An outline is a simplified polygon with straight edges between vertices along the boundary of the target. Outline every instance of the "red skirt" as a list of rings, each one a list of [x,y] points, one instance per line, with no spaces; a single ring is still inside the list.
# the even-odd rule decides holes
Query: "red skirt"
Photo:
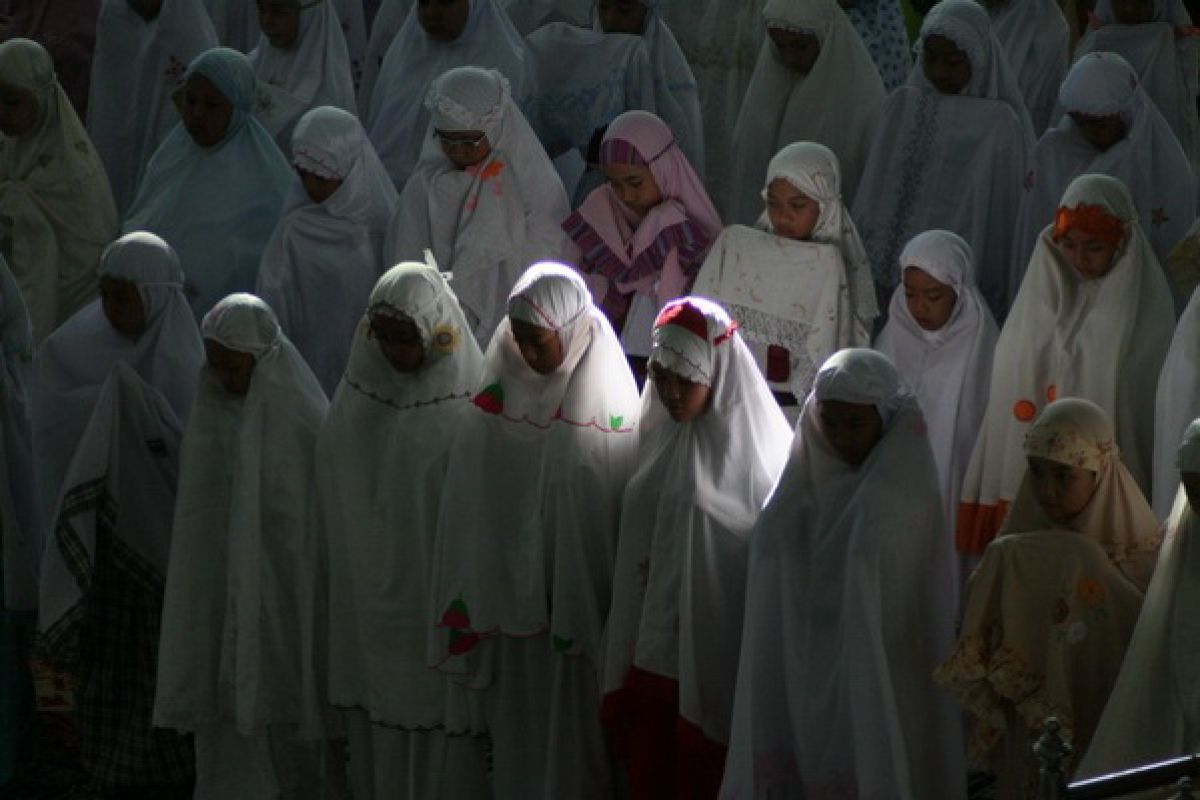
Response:
[[[678,681],[632,667],[626,675],[622,688],[605,696],[602,705],[602,720],[609,733],[615,755],[627,765],[631,800],[708,800],[717,798],[724,770],[727,746],[706,737],[699,727],[679,715]]]

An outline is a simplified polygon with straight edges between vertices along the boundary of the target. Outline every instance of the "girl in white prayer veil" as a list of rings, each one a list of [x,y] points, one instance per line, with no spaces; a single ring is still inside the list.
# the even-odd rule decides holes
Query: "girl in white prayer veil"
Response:
[[[202,320],[208,365],[201,370],[195,405],[184,433],[172,544],[164,601],[154,726],[195,733],[197,779],[195,800],[257,800],[268,797],[319,797],[318,753],[295,738],[321,735],[320,694],[313,657],[317,566],[315,532],[314,447],[328,403],[316,379],[278,325],[268,306],[253,295],[235,294],[220,301]]]
[[[91,791],[101,797],[178,797],[191,790],[194,777],[194,748],[189,738],[151,726],[164,585],[171,542],[182,425],[170,403],[126,362],[114,363],[78,441],[55,512],[53,530],[42,562],[40,614],[43,644],[53,663],[73,678],[74,716],[79,732],[81,758]],[[185,302],[182,315],[194,326]]]
[[[524,41],[497,0],[443,0],[439,3],[414,4],[388,49],[367,102],[361,102],[365,115],[365,127],[397,187],[403,187],[419,161],[428,135],[429,111],[423,102],[433,81],[454,67],[469,66],[498,70],[509,82],[513,99],[519,107],[526,108],[534,94],[532,59]]]
[[[1177,448],[1176,465],[1181,482],[1165,525],[1165,534],[1153,576],[1117,680],[1077,774],[1081,779],[1110,773],[1193,753],[1200,744],[1200,709],[1194,665],[1200,650],[1200,639],[1191,618],[1200,599],[1200,574],[1197,506],[1200,500],[1200,419],[1189,424]]]
[[[949,653],[953,640],[953,576],[944,520],[938,512],[939,482],[919,407],[884,354],[852,348],[833,355],[821,368],[793,439],[790,458],[751,535],[747,603],[728,760],[721,798],[965,798],[960,725],[951,698],[932,683],[931,671]]]
[[[227,48],[215,48],[202,53],[188,67],[181,92],[182,119],[153,156],[124,223],[125,230],[149,230],[165,238],[178,253],[187,279],[189,296],[197,320],[229,292],[254,288],[262,251],[280,217],[285,194],[293,176],[289,165],[265,128],[253,116],[257,95],[253,67],[245,56]]]
[[[682,150],[703,179],[705,172],[705,149],[698,86],[688,62],[662,12],[669,0],[607,0],[596,3],[592,23],[593,30],[639,35],[649,57],[653,77],[654,93],[652,110],[671,128]]]
[[[1058,100],[1065,113],[1057,125],[1044,133],[1034,149],[1031,170],[1026,179],[1017,222],[1014,267],[1022,274],[1046,221],[1053,217],[1057,202],[1071,180],[1084,173],[1104,173],[1120,179],[1131,192],[1144,231],[1149,238],[1156,256],[1163,265],[1172,249],[1185,236],[1196,215],[1196,182],[1188,159],[1163,115],[1144,91],[1134,70],[1119,54],[1095,52],[1083,56],[1072,67],[1061,87]]]
[[[1054,221],[1043,230],[1020,291],[996,345],[987,410],[964,478],[956,538],[960,552],[979,555],[1004,524],[1026,467],[1021,440],[1040,410],[1059,396],[1081,397],[1101,406],[1114,422],[1124,462],[1143,492],[1150,496],[1154,437],[1154,394],[1174,326],[1173,303],[1165,279],[1141,228],[1129,194],[1119,180],[1105,175],[1084,175],[1074,180],[1064,194]]]
[[[1162,520],[1166,520],[1175,502],[1178,443],[1188,430],[1190,422],[1200,415],[1200,298],[1200,293],[1194,292],[1177,325],[1159,377],[1154,414],[1153,492],[1152,503],[1156,516]]]
[[[258,294],[275,310],[282,329],[303,356],[330,397],[342,377],[358,321],[374,283],[383,270],[383,242],[396,205],[396,192],[356,116],[339,108],[320,107],[307,112],[297,124],[292,142],[292,158],[297,174],[288,193],[283,216],[264,249],[257,281]]]
[[[575,248],[558,225],[571,213],[562,182],[525,117],[513,101],[507,79],[498,71],[476,67],[457,67],[434,80],[425,102],[432,116],[420,161],[400,197],[384,251],[389,261],[409,260],[430,248],[439,266],[451,273],[450,284],[458,296],[477,341],[487,344],[505,312],[505,300],[529,263],[552,257],[574,261]]]
[[[745,178],[763,174],[772,153],[795,141],[812,141],[833,149],[841,168],[841,189],[847,203],[852,203],[873,133],[872,122],[885,98],[882,80],[865,45],[835,0],[769,0],[762,13],[769,39],[763,44],[754,74],[743,100],[734,133],[734,174],[743,177],[732,186],[725,219],[750,225],[762,212],[762,199],[753,181]]]
[[[598,716],[597,676],[600,668],[602,629],[609,608],[620,496],[633,466],[638,409],[636,388],[616,337],[577,272],[560,264],[544,263],[531,266],[509,296],[508,312],[489,345],[473,413],[462,423],[451,450],[444,485],[432,573],[435,627],[430,640],[430,661],[442,671],[482,692],[494,760],[492,790],[497,799],[538,797],[611,798],[613,782]],[[470,487],[490,487],[465,499]]]
[[[1064,398],[1048,405],[1030,429],[1023,448],[1028,467],[1010,519],[1002,535],[992,542],[968,583],[966,606],[958,643],[952,656],[933,673],[936,681],[954,693],[973,718],[971,758],[997,774],[997,800],[1024,800],[1035,795],[1038,764],[1031,748],[1048,716],[1055,716],[1075,749],[1063,768],[1068,777],[1086,749],[1117,676],[1140,609],[1161,536],[1157,520],[1123,463],[1110,420],[1098,406],[1080,398]]]
[[[111,190],[101,162],[72,106],[57,80],[50,54],[39,44],[26,39],[12,39],[0,45],[0,85],[8,110],[0,121],[0,247],[19,286],[32,321],[35,342],[39,342],[95,295],[95,265],[100,253],[116,231],[117,219]]]
[[[220,44],[248,54],[258,43],[262,31],[258,6],[270,6],[276,9],[283,5],[290,5],[294,0],[265,0],[261,2],[248,2],[244,0],[203,0],[209,9]],[[323,0],[334,7],[338,21],[338,26],[344,35],[355,87],[358,86],[364,63],[367,46],[368,29],[363,0]]]
[[[351,112],[357,111],[347,46],[333,1],[268,0],[259,4],[259,16],[262,33],[254,50],[248,54],[258,81],[259,95],[256,116],[274,137],[281,150],[286,151],[292,142],[292,133],[299,118],[310,109],[322,106],[332,106]]]
[[[1070,58],[1070,28],[1056,0],[983,0],[990,15],[994,31],[1017,78],[1036,133],[1039,137],[1051,122],[1061,82],[1066,74]]]
[[[431,798],[479,797],[485,770],[474,718],[454,718],[449,709],[452,687],[446,676],[425,666],[429,624],[434,617],[428,590],[437,520],[451,441],[473,410],[470,400],[479,383],[482,356],[453,293],[435,264],[405,263],[392,268],[378,282],[358,326],[348,367],[317,442],[317,473],[329,566],[329,702],[347,710],[354,796],[420,800]]]
[[[160,5],[156,15],[146,19],[129,0],[105,0],[97,23],[96,42],[90,78],[87,123],[90,136],[106,168],[118,213],[123,213],[131,203],[144,170],[155,151],[178,121],[178,113],[172,98],[187,65],[200,53],[217,45],[217,37],[202,0],[169,0]]]
[[[900,280],[897,270],[899,252],[914,235],[929,229],[948,229],[962,236],[978,255],[977,274],[981,290],[998,319],[1003,317],[1016,291],[1012,268],[1012,236],[1026,163],[1034,142],[1032,128],[1017,81],[992,30],[987,12],[973,0],[942,0],[923,20],[918,57],[906,85],[891,93],[882,109],[853,210],[885,301]]]
[[[972,249],[962,238],[948,231],[935,230],[920,234],[907,244],[900,257],[902,283],[893,294],[886,324],[874,346],[890,358],[904,382],[912,388],[923,412],[940,481],[942,501],[946,511],[947,535],[951,535],[956,525],[962,482],[987,404],[998,328],[975,282]]]
[[[787,458],[789,428],[731,318],[715,303],[696,296],[671,301],[658,316],[653,335],[650,381],[643,391],[637,469],[624,492],[603,678],[603,716],[617,756],[626,763],[633,798],[716,797],[725,761],[746,591],[746,563],[749,533]]]
[[[1193,22],[1182,0],[1141,0],[1135,3],[1115,3],[1111,0],[1098,0],[1093,13],[1094,24],[1076,46],[1076,59],[1090,52],[1113,52],[1123,57],[1137,73],[1146,92],[1170,125],[1194,168],[1200,168],[1200,119],[1197,112],[1197,76],[1200,43],[1190,30]]]
[[[867,256],[840,193],[839,162],[831,149],[813,142],[796,142],[782,149],[770,162],[760,196],[761,213],[756,229],[734,225],[721,232],[700,271],[693,291],[718,300],[739,321],[740,331],[781,404],[794,407],[804,400],[821,363],[840,348],[867,344],[877,312],[875,289]]]
[[[99,266],[101,297],[80,310],[38,348],[32,392],[33,408],[32,424],[40,513],[51,528],[67,470],[100,392],[115,363],[124,362],[166,399],[181,424],[186,422],[195,395],[196,377],[204,356],[198,329],[183,292],[183,276],[178,257],[168,244],[153,234],[137,231],[114,241],[102,254]]]

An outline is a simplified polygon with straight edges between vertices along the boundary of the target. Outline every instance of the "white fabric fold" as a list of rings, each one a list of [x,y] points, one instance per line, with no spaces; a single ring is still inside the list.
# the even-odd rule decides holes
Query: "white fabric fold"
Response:
[[[716,303],[692,296],[669,302],[659,316],[659,329],[679,316],[703,348],[711,365],[711,400],[706,411],[690,422],[673,422],[652,383],[644,388],[636,468],[623,495],[602,685],[607,705],[618,696],[633,667],[678,682],[679,714],[712,742],[728,742],[746,585],[746,561],[750,531],[787,458],[788,425],[730,317]],[[655,333],[656,345],[665,334]]]
[[[953,578],[945,524],[938,512],[938,478],[920,409],[885,356],[870,350],[841,350],[824,363],[804,407],[787,464],[750,537],[749,584],[730,746],[721,798],[777,796],[935,798],[964,798],[960,723],[949,697],[933,684],[931,670],[949,653],[953,639]],[[824,399],[874,405],[883,421],[882,436],[861,465],[852,468],[839,456],[821,431],[819,413]]]
[[[576,251],[559,224],[571,213],[564,187],[546,152],[510,94],[508,81],[496,70],[461,66],[442,75],[432,84],[426,101],[433,116],[425,138],[421,159],[400,196],[385,245],[384,254],[392,263],[413,258],[430,248],[440,268],[450,273],[450,284],[462,304],[477,340],[485,346],[501,322],[507,297],[528,264],[553,257],[573,262]],[[452,163],[433,131],[481,131],[487,135],[491,151],[483,161],[464,170]]]
[[[383,245],[396,203],[396,191],[356,116],[342,109],[324,106],[308,111],[297,123],[291,146],[295,166],[343,182],[324,202],[313,202],[298,176],[293,176],[282,216],[264,250],[257,280],[257,292],[277,314],[281,327],[303,356],[329,396],[333,395],[343,374],[356,328],[372,287],[384,269]]]
[[[315,496],[312,492],[315,441],[328,404],[318,382],[280,328],[268,306],[253,295],[236,294],[223,299],[204,317],[203,337],[256,358],[247,395],[230,395],[207,367],[201,370],[196,402],[184,434],[172,544],[164,603],[154,725],[184,731],[204,730],[216,724],[232,725],[241,736],[258,735],[277,724],[296,725],[301,736],[321,735],[321,700],[326,688],[317,681],[320,653],[314,653],[316,612],[321,607],[316,567]]]

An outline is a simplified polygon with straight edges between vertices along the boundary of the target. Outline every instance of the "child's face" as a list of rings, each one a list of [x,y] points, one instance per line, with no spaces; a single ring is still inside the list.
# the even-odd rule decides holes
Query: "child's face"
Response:
[[[15,87],[0,85],[0,133],[13,138],[19,137],[33,130],[37,124],[39,116],[39,107],[32,93]]]
[[[1112,10],[1115,21],[1119,24],[1130,25],[1150,23],[1154,15],[1155,0],[1112,0]]]
[[[922,44],[924,75],[939,93],[950,95],[960,94],[970,82],[972,75],[972,68],[968,55],[951,40],[941,35],[933,34],[923,37]]]
[[[207,148],[215,146],[223,140],[233,113],[232,104],[206,76],[197,73],[190,76],[184,86],[180,106],[181,115],[184,126],[197,145]]]
[[[825,438],[841,459],[854,469],[862,464],[882,437],[882,420],[875,406],[830,399],[818,401],[818,418],[819,426]]]
[[[1194,513],[1200,514],[1200,472],[1185,472],[1180,475],[1182,484],[1189,504]]]
[[[258,0],[257,4],[259,27],[271,46],[280,49],[287,49],[294,45],[299,35],[301,10],[297,0]]]
[[[618,164],[602,167],[610,185],[622,203],[636,214],[643,217],[655,206],[662,202],[661,192],[649,166]]]
[[[940,330],[949,320],[957,301],[957,295],[952,287],[937,280],[920,268],[910,265],[903,270],[903,284],[906,304],[913,318],[922,329],[930,331]]]
[[[510,319],[513,338],[522,356],[531,369],[542,375],[548,375],[556,371],[562,364],[565,359],[565,352],[560,338],[557,332],[551,329],[542,327],[520,320]]]
[[[1071,228],[1056,242],[1059,250],[1068,262],[1084,280],[1093,280],[1107,275],[1114,267],[1117,248],[1106,241],[1079,228]]]
[[[325,178],[303,169],[299,167],[295,167],[297,173],[307,194],[314,203],[322,203],[334,194],[343,185],[343,179]]]
[[[417,371],[423,363],[425,351],[419,329],[411,319],[382,314],[371,314],[369,336],[377,341],[381,353],[393,368],[402,373],[411,373]]]
[[[208,367],[227,392],[236,396],[245,396],[249,390],[255,365],[255,360],[252,354],[230,349],[211,339],[205,339],[204,342]]]
[[[809,74],[820,54],[820,41],[814,34],[773,28],[768,28],[768,34],[773,42],[775,58],[782,65],[802,75]]]
[[[1059,525],[1066,525],[1087,507],[1096,489],[1097,475],[1095,471],[1072,466],[1039,457],[1027,456],[1029,478],[1037,501],[1051,521]]]
[[[418,0],[417,15],[419,24],[432,39],[444,43],[453,42],[461,36],[469,20],[470,10],[469,0]]]
[[[492,149],[485,132],[476,130],[454,131],[435,130],[434,134],[447,158],[460,170],[475,166],[483,162],[490,156]]]
[[[153,20],[157,17],[161,10],[163,0],[128,0],[130,7],[140,16],[148,22]]]
[[[99,288],[103,312],[111,325],[119,334],[136,340],[145,331],[145,312],[140,291],[135,283],[106,275],[99,279]]]
[[[766,201],[768,218],[776,235],[795,240],[806,241],[810,239],[819,219],[821,210],[819,202],[805,194],[783,178],[777,178],[768,184]]]
[[[647,12],[646,6],[638,0],[599,0],[597,7],[597,14],[602,30],[607,33],[623,33],[637,35],[641,35],[644,29]]]
[[[649,377],[660,400],[673,420],[680,423],[689,422],[704,414],[708,410],[711,400],[711,386],[692,381],[657,363],[651,363],[649,367]]]
[[[1100,116],[1087,115],[1080,112],[1069,112],[1070,116],[1082,135],[1093,147],[1102,152],[1106,151],[1114,145],[1125,138],[1127,131],[1126,125],[1119,114]]]

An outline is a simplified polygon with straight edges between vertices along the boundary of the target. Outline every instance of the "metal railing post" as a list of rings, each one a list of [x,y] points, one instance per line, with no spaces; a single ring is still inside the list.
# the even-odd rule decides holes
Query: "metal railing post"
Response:
[[[1034,744],[1032,749],[1039,762],[1038,800],[1064,800],[1066,784],[1062,765],[1072,752],[1071,746],[1061,735],[1061,726],[1056,717],[1050,716],[1045,722],[1042,734]]]

